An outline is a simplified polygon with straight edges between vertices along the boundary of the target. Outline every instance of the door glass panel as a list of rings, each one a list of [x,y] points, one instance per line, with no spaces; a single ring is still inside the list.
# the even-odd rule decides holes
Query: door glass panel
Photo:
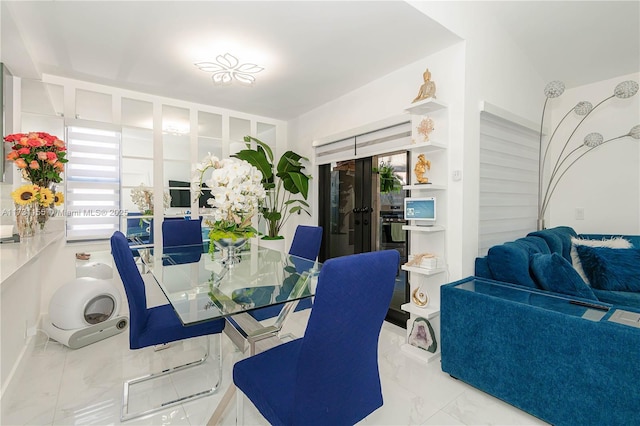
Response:
[[[109,94],[102,93],[79,89],[76,89],[76,101],[75,110],[76,118],[111,123],[112,121],[112,96]]]
[[[229,153],[234,154],[246,148],[246,145],[243,138],[251,134],[251,123],[249,120],[232,117],[229,117],[229,130],[230,134]]]
[[[331,257],[335,257],[354,254],[355,239],[354,218],[353,210],[355,207],[355,160],[350,160],[332,164],[330,176],[331,180],[330,189],[330,236],[329,240],[330,244],[329,252]]]
[[[149,102],[126,98],[122,98],[121,109],[122,107],[122,123],[124,126],[128,126],[147,129],[153,129],[153,104]]]

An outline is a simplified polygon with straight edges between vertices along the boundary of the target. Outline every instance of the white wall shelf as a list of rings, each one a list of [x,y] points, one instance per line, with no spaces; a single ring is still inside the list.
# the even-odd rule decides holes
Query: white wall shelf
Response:
[[[411,303],[406,303],[401,305],[401,309],[405,311],[427,319],[432,319],[439,315],[440,311],[440,307],[435,305],[430,304],[424,307],[419,307]]]
[[[409,196],[418,197],[432,191],[443,191],[447,189],[448,176],[447,143],[437,140],[439,134],[441,139],[446,141],[448,123],[447,104],[438,100],[431,98],[410,104],[405,110],[411,115],[412,129],[412,141],[422,141],[404,147],[412,158],[412,167],[415,166],[417,156],[425,154],[434,165],[434,174],[429,174],[429,180],[436,183],[403,185],[402,190],[411,191]],[[429,305],[421,308],[412,303],[406,303],[401,306],[402,310],[410,314],[407,324],[407,340],[401,346],[402,351],[412,357],[427,363],[440,358],[440,307],[439,288],[446,278],[447,267],[430,269],[413,266],[402,265],[401,269],[409,272],[410,291],[420,287],[431,295]],[[446,193],[439,193],[438,198],[444,200],[438,207],[438,216],[442,225],[420,226],[414,221],[402,226],[403,231],[408,231],[410,252],[432,252],[446,258],[445,246],[446,204]],[[432,353],[409,344],[410,334],[417,318],[425,318],[431,325],[437,345],[436,353]],[[438,111],[436,115],[440,132],[432,139],[425,141],[418,128],[423,116]]]
[[[441,101],[433,98],[430,98],[413,103],[405,109],[405,110],[412,114],[421,115],[436,111],[447,108],[447,105]]]
[[[413,185],[405,185],[401,188],[404,190],[412,190],[410,191],[417,190],[445,190],[447,189],[447,185],[437,184],[415,184]]]
[[[441,232],[445,230],[445,227],[440,225],[427,226],[411,225],[403,225],[401,229],[407,231],[428,232]]]
[[[402,265],[401,269],[406,271],[416,273],[422,275],[430,276],[440,274],[446,271],[446,268],[436,268],[430,269],[418,267]]]

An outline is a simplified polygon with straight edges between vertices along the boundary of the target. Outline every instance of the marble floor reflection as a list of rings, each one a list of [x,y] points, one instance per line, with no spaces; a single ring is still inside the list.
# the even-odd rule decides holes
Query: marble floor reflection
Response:
[[[131,351],[128,347],[128,333],[123,333],[77,350],[68,349],[40,333],[33,338],[26,354],[14,375],[1,400],[0,425],[79,425],[83,424],[106,425],[121,424],[120,416],[123,381],[176,364],[183,359],[194,359],[208,341],[205,337],[179,343],[160,351],[149,348]],[[545,423],[503,402],[450,377],[441,371],[439,361],[427,364],[410,357],[399,349],[405,335],[405,330],[385,322],[380,336],[379,353],[384,405],[360,423],[364,425],[541,425]],[[223,365],[221,389],[214,395],[167,409],[150,416],[126,421],[126,425],[205,425],[230,382],[232,366],[241,356],[227,338],[222,337]],[[200,389],[216,381],[216,358],[212,355],[205,365],[195,370],[187,371],[150,385],[136,385],[132,403],[141,407],[155,399],[176,397]],[[287,325],[288,331],[302,336],[309,311],[295,312]],[[249,401],[244,403],[245,425],[268,425]],[[235,403],[223,417],[223,425],[235,425]]]

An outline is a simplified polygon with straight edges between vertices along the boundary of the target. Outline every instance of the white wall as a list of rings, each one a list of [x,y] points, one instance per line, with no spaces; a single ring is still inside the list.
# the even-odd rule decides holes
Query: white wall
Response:
[[[313,151],[311,144],[313,140],[397,114],[415,97],[425,67],[429,68],[437,85],[437,96],[449,104],[449,171],[462,170],[462,182],[454,182],[449,178],[447,241],[451,280],[473,274],[478,244],[479,115],[481,101],[485,101],[532,121],[538,120],[542,103],[544,83],[524,53],[518,49],[483,10],[482,5],[469,2],[408,2],[465,40],[457,45],[401,69],[310,112],[289,123],[289,139],[291,146],[310,156]],[[313,182],[312,200],[316,200],[317,182]],[[314,207],[314,218],[318,209]]]
[[[297,118],[289,123],[289,143],[291,148],[308,157],[313,158],[313,141],[384,119],[402,114],[416,96],[423,81],[422,74],[428,67],[437,88],[436,93],[437,99],[441,100],[449,105],[449,130],[444,133],[449,135],[448,146],[449,170],[462,168],[461,158],[462,146],[462,128],[459,118],[462,114],[464,78],[464,43],[460,42],[454,46],[397,70],[387,75]],[[449,218],[447,230],[449,266],[453,276],[459,277],[461,273],[459,238],[451,237],[457,234],[460,221]],[[462,210],[462,194],[460,182],[453,182],[449,177],[448,202],[447,210],[454,216]],[[313,216],[306,221],[317,224],[318,212],[317,201],[318,179],[313,179],[310,197]],[[311,172],[317,177],[318,168],[315,164]]]
[[[627,137],[599,147],[582,158],[570,169],[560,182],[551,200],[548,210],[548,226],[569,225],[580,233],[614,233],[640,235],[640,142],[636,139]],[[592,112],[583,122],[569,142],[569,149],[582,144],[584,136],[592,132],[601,133],[606,140],[628,133],[633,126],[640,124],[640,94],[627,99],[611,98]],[[550,101],[548,106],[550,129],[554,129],[565,114],[580,101],[589,101],[594,105],[613,94],[614,88],[618,83],[627,80],[640,81],[640,72],[566,90],[563,95]],[[555,153],[550,157],[554,160],[579,121],[579,117],[571,113],[558,130],[551,146]],[[576,219],[576,209],[584,209],[584,220]]]
[[[482,100],[529,120],[536,121],[544,98],[543,93],[544,84],[524,52],[520,50],[485,11],[482,2],[432,2],[421,1],[409,3],[461,37],[466,41],[464,112],[463,121],[459,124],[464,127],[463,176],[463,189],[462,220],[460,238],[463,269],[463,275],[472,275],[474,270],[474,261],[478,251],[479,181],[479,107]]]

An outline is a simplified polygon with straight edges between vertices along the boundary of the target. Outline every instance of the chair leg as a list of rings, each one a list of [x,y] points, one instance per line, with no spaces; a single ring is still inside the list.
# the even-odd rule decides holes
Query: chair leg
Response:
[[[200,365],[206,361],[209,355],[211,342],[210,336],[207,336],[206,352],[200,359],[178,366],[166,369],[156,373],[152,373],[133,379],[124,382],[122,410],[121,411],[121,422],[151,414],[158,411],[183,403],[213,394],[219,388],[221,381],[223,359],[222,358],[222,342],[221,333],[217,333],[218,349],[218,379],[214,386],[199,392],[167,402],[162,403],[158,406],[144,411],[132,413],[128,413],[130,386],[139,383],[165,376],[175,372]]]
[[[244,425],[244,401],[245,397],[243,392],[240,389],[236,390],[236,425]]]

